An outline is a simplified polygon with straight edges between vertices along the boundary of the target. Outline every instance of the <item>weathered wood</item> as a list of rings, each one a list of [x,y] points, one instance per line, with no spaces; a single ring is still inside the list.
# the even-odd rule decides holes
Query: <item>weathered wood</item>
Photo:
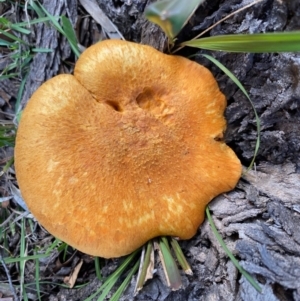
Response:
[[[245,269],[251,273],[262,276],[268,281],[285,289],[292,289],[296,290],[299,288],[300,264],[300,252],[299,235],[298,231],[300,223],[300,217],[297,211],[295,205],[299,204],[300,180],[300,174],[295,172],[295,165],[289,164],[277,166],[269,164],[264,165],[256,171],[252,171],[248,173],[243,177],[247,182],[242,180],[238,188],[243,191],[244,197],[239,193],[231,193],[227,198],[222,196],[217,199],[210,205],[215,217],[222,223],[219,223],[219,229],[226,238],[230,238],[234,234],[238,234],[238,238],[235,242],[235,249],[243,260],[242,264]],[[294,291],[294,295],[299,297],[297,291]],[[267,297],[261,300],[270,300]],[[247,216],[247,220],[243,219]]]
[[[143,0],[121,1],[101,0],[97,0],[101,8],[106,12],[109,17],[119,29],[123,34],[126,39],[129,40],[140,43],[150,45],[159,50],[164,50],[167,46],[167,41],[166,37],[160,28],[147,20],[146,19],[143,13],[146,6],[155,1],[156,0]]]
[[[69,44],[66,41],[53,26],[52,24],[39,23],[35,28],[35,36],[31,36],[29,42],[32,43],[34,38],[36,40],[35,47],[38,48],[43,48],[52,50],[52,52],[48,53],[39,52],[35,55],[31,64],[30,65],[30,70],[21,103],[24,107],[33,93],[42,83],[56,75],[62,70],[62,62],[69,57],[71,52]],[[77,0],[65,1],[56,1],[46,0],[42,2],[44,7],[51,15],[56,16],[67,15],[74,25],[77,17]]]

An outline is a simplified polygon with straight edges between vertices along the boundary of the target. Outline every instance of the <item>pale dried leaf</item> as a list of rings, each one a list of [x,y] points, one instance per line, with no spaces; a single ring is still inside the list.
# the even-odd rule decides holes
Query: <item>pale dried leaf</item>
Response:
[[[80,261],[76,266],[70,276],[65,277],[64,279],[64,283],[68,285],[70,287],[68,288],[73,288],[75,284],[80,270],[83,263],[83,260],[80,260]]]

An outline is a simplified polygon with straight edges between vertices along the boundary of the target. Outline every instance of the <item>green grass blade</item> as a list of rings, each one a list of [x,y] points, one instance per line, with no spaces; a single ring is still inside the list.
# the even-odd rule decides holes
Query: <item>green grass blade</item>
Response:
[[[49,21],[50,21],[49,17],[45,17],[43,13],[42,16],[42,17],[30,20],[27,22],[28,21],[24,22],[21,22],[17,24],[21,27],[24,26],[33,25],[39,23],[45,23]]]
[[[159,249],[161,253],[161,259],[168,285],[172,290],[177,290],[181,288],[182,286],[182,282],[180,274],[175,261],[171,253],[171,251],[167,240],[166,237],[161,237],[159,241]]]
[[[38,1],[30,0],[30,2],[29,2],[31,7],[35,12],[38,16],[40,18],[45,18],[45,14],[43,10],[41,9],[40,4]]]
[[[36,254],[38,255],[34,255],[19,257],[15,258],[11,257],[8,257],[3,259],[6,264],[17,263],[19,263],[23,261],[34,260],[42,258],[45,258],[49,256],[51,254]]]
[[[0,17],[0,24],[2,29],[11,29],[15,31],[17,31],[24,34],[30,34],[30,30],[23,28],[23,25],[20,23],[12,23],[7,19],[4,17]]]
[[[78,58],[80,56],[80,52],[78,46],[77,38],[74,30],[72,25],[70,21],[67,17],[63,16],[61,18],[65,37],[67,38],[73,51]]]
[[[21,262],[24,261],[33,260],[37,260],[48,257],[54,248],[55,249],[61,242],[60,240],[56,239],[47,249],[44,253],[27,256],[20,257],[14,258],[12,257],[4,258],[4,262],[8,264]]]
[[[39,2],[39,8],[50,20],[54,26],[56,30],[66,37],[74,54],[78,57],[80,56],[80,52],[77,43],[77,41],[75,33],[70,22],[67,18],[63,16],[61,17],[63,25],[63,27],[60,25],[58,21],[58,17],[54,16],[52,16]]]
[[[4,17],[0,17],[0,23],[1,27],[3,27],[7,28],[8,26],[9,23],[10,25],[10,21],[6,18]]]
[[[20,74],[16,73],[11,73],[7,75],[1,75],[0,77],[0,81],[3,80],[11,78],[14,78],[18,76]]]
[[[100,259],[99,257],[94,257],[95,267],[96,275],[99,280],[102,280],[103,278],[101,274]]]
[[[187,1],[177,0],[161,0],[163,1],[158,1],[148,6],[145,11],[145,16],[152,22],[160,26],[169,38],[173,40],[185,25],[193,14],[197,7],[205,0],[191,0]]]
[[[19,33],[25,34],[27,35],[31,33],[31,31],[22,27],[23,26],[19,26],[21,25],[16,23],[14,24],[11,23],[9,27],[13,30],[16,31],[21,32]]]
[[[65,262],[67,257],[68,251],[68,245],[66,244],[64,244],[64,247],[62,251],[63,257],[62,255],[63,261],[64,262]],[[58,248],[59,249],[61,246]]]
[[[125,258],[124,262],[117,268],[117,270],[112,273],[105,281],[98,290],[89,297],[83,301],[90,301],[94,299],[98,294],[105,290],[105,294],[103,293],[101,294],[99,298],[104,298],[105,300],[105,297],[122,274],[128,266],[134,259],[140,250],[136,250]],[[98,300],[104,300],[102,299],[98,299]]]
[[[63,245],[62,241],[56,238],[53,242],[47,249],[45,253],[48,254],[53,250],[56,248],[60,249],[59,248],[62,243]],[[58,250],[59,252],[63,250]]]
[[[0,170],[0,177],[5,173],[7,172],[14,162],[14,157],[13,157],[9,159],[6,163],[2,170],[1,172]],[[0,242],[1,240],[1,235],[0,236]],[[0,228],[0,232],[1,234],[1,229]]]
[[[139,264],[139,261],[137,261],[134,266],[128,274],[125,279],[114,294],[111,298],[110,301],[118,301],[121,296],[123,292],[129,284],[134,274],[137,272]]]
[[[116,271],[108,277],[106,281],[111,281],[111,279],[118,278],[124,271],[127,267],[132,261],[138,253],[141,250],[137,250],[132,253],[133,254],[128,255],[124,261]]]
[[[61,26],[58,21],[59,17],[57,16],[53,16],[38,2],[37,2],[41,11],[47,16],[54,26],[56,30],[62,34],[64,34],[64,32]]]
[[[214,234],[220,244],[226,253],[229,258],[230,258],[232,262],[235,266],[240,272],[249,282],[260,294],[262,291],[261,287],[258,284],[251,276],[248,272],[243,269],[239,263],[230,250],[229,250],[218,231],[214,223],[208,207],[207,205],[206,209],[206,213],[209,223]]]
[[[14,146],[14,140],[16,139],[9,137],[0,137],[0,147],[9,146]]]
[[[182,43],[183,46],[187,46],[199,48],[203,49],[224,51],[231,52],[262,53],[285,52],[300,52],[300,31],[293,31],[291,32],[270,33],[252,34],[239,34],[231,35],[215,36],[193,40]]]
[[[6,67],[2,72],[6,74],[9,71],[13,70],[17,68],[19,64],[19,63],[18,59],[20,58],[14,58],[12,54],[10,57],[12,59],[16,59],[7,66]]]
[[[193,273],[189,264],[186,259],[178,242],[176,239],[172,238],[171,240],[171,244],[177,259],[177,260],[182,268],[186,274],[190,275],[194,274]]]
[[[0,38],[0,46],[9,47],[13,44],[12,42],[4,40],[5,39]]]
[[[26,291],[25,289],[23,292],[23,301],[29,301]],[[25,287],[24,286],[24,288],[25,288]]]
[[[103,290],[102,285],[99,289],[83,301],[90,301],[94,299],[102,290],[102,288]]]
[[[109,292],[111,291],[113,287],[116,283],[118,279],[118,277],[114,277],[116,278],[112,278],[107,284],[104,288],[103,291],[97,300],[98,301],[104,301]]]
[[[257,132],[257,137],[253,157],[249,166],[248,169],[249,170],[251,169],[255,161],[260,145],[261,130],[260,123],[260,119],[258,115],[254,105],[249,95],[243,86],[240,82],[230,70],[229,70],[222,64],[217,60],[211,56],[206,54],[202,54],[203,56],[212,62],[224,72],[239,88],[247,98],[249,101],[251,105],[255,115]]]
[[[9,146],[14,146],[15,140],[15,134],[13,131],[15,130],[14,126],[6,125],[0,125],[0,147]]]
[[[8,38],[15,42],[18,42],[22,44],[27,45],[29,46],[30,45],[26,43],[26,42],[12,34],[1,29],[0,28],[0,33],[7,37]],[[5,40],[1,39],[1,42]]]
[[[17,98],[15,106],[15,113],[18,114],[20,113],[21,109],[21,101],[22,97],[25,87],[25,86],[29,72],[27,72],[23,78],[20,85],[17,96]]]
[[[53,49],[45,48],[32,48],[31,51],[37,53],[49,53],[53,52]]]

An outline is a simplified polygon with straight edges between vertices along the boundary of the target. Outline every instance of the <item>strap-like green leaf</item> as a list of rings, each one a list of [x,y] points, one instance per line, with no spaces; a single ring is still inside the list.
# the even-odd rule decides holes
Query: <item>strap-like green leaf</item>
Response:
[[[215,36],[193,40],[182,43],[183,46],[187,46],[211,50],[217,50],[231,52],[261,53],[284,52],[296,52],[300,51],[300,31],[291,31],[293,32],[272,33],[250,34],[240,34],[219,36]]]
[[[226,253],[227,255],[235,266],[240,272],[256,290],[261,294],[262,290],[258,283],[254,280],[252,276],[246,271],[243,268],[239,263],[237,259],[236,259],[223,240],[216,227],[209,210],[208,205],[206,208],[206,213],[209,223],[214,234],[220,244]]]
[[[62,27],[64,31],[64,34],[67,38],[70,44],[77,48],[78,52],[79,52],[77,44],[77,38],[73,27],[69,19],[65,16],[61,16],[62,23]],[[77,54],[80,55],[80,53]]]
[[[77,39],[73,28],[70,22],[67,17],[62,17],[63,28],[59,23],[57,19],[59,19],[60,18],[53,16],[38,2],[37,1],[38,5],[33,5],[33,3],[31,3],[33,8],[36,12],[39,11],[41,15],[42,18],[44,16],[41,14],[46,14],[46,15],[50,20],[56,29],[58,31],[67,38],[71,48],[76,56],[78,57],[80,56],[80,52],[77,43]]]
[[[217,60],[211,56],[206,54],[202,54],[203,56],[212,62],[218,67],[234,82],[247,98],[249,101],[252,107],[255,116],[257,129],[257,136],[255,148],[253,157],[249,166],[247,170],[251,169],[254,163],[259,150],[261,133],[260,120],[253,102],[252,101],[249,95],[241,83],[232,72],[221,63]]]

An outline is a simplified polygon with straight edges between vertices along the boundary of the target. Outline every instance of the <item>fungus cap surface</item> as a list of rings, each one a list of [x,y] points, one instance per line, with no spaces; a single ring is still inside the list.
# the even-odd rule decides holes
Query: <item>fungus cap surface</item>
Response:
[[[32,213],[49,232],[74,247],[88,254],[109,258],[129,254],[150,239],[158,236],[169,235],[189,240],[203,221],[205,205],[220,193],[233,189],[241,174],[241,164],[232,150],[221,140],[226,124],[223,115],[226,101],[210,71],[200,65],[182,57],[163,54],[150,47],[127,42],[110,40],[99,43],[87,49],[76,63],[74,75],[59,75],[43,84],[31,97],[22,115],[17,135],[15,151],[15,163],[17,178],[22,195]]]

